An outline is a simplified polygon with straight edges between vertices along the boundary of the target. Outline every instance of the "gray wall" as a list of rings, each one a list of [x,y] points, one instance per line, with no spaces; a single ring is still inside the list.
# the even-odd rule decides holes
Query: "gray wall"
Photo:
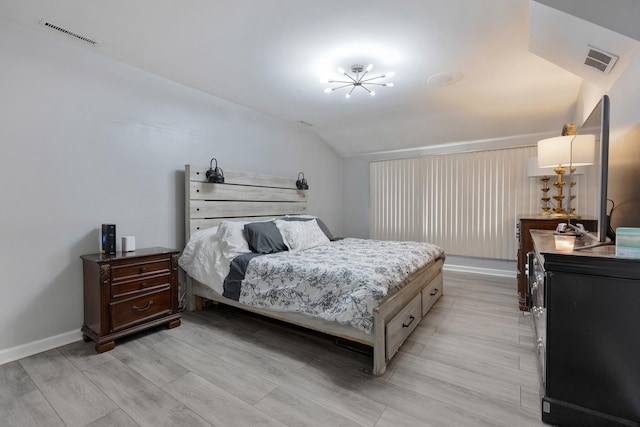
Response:
[[[182,249],[184,239],[184,164],[205,165],[214,155],[224,170],[239,170],[295,177],[302,170],[309,181],[308,210],[322,217],[335,234],[342,235],[342,160],[325,142],[298,124],[285,122],[118,63],[0,19],[0,177],[2,202],[0,228],[0,326],[0,359],[11,348],[79,330],[83,320],[81,254],[98,252],[98,228],[101,223],[116,223],[118,236],[135,235],[137,247],[164,246]]]

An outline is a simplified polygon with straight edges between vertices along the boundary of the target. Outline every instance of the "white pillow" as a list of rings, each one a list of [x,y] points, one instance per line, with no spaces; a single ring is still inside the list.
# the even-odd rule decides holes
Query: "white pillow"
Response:
[[[244,236],[244,225],[249,222],[243,221],[223,221],[218,227],[217,236],[220,240],[223,253],[226,258],[231,258],[243,254],[252,252]]]
[[[305,221],[291,221],[277,220],[275,222],[282,236],[285,243],[290,251],[298,251],[308,249],[331,242],[317,224],[317,220]]]
[[[189,266],[193,261],[197,254],[197,251],[204,245],[217,245],[219,241],[217,235],[218,227],[207,228],[209,229],[200,230],[192,235],[184,249],[178,261],[180,266],[189,273]]]
[[[222,257],[222,250],[220,242],[217,236],[217,227],[202,230],[194,234],[190,239],[182,253],[178,261],[180,266],[184,269],[187,274],[200,282],[209,286],[221,294],[223,291],[223,282],[229,270],[229,264],[226,262],[226,270],[219,265]]]

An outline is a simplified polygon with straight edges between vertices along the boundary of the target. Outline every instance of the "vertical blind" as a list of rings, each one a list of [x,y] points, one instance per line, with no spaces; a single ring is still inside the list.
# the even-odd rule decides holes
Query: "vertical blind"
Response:
[[[536,156],[536,146],[478,152],[428,156],[407,159],[370,162],[371,238],[385,240],[410,240],[432,242],[442,247],[447,254],[500,259],[516,259],[515,227],[518,216],[534,214],[539,210],[541,193],[539,179],[527,177],[527,158]],[[555,194],[555,188],[551,188],[550,195]]]

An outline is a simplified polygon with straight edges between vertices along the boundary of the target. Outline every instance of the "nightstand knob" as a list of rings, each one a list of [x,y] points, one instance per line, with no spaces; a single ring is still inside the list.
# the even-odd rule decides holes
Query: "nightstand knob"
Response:
[[[145,267],[141,267],[140,269],[140,273],[145,273],[147,272],[147,268]]]
[[[144,281],[141,285],[142,289],[143,288],[147,287],[147,283],[145,282]]]

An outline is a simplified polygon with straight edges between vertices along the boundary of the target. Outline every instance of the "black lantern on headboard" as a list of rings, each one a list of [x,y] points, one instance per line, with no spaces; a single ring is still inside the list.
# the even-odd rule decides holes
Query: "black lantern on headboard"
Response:
[[[296,187],[301,190],[308,190],[309,188],[308,182],[307,181],[304,177],[304,173],[303,172],[299,172],[297,181],[296,182]],[[302,179],[301,177],[302,175]]]
[[[210,169],[206,173],[206,177],[209,183],[224,183],[224,174],[222,169],[218,167],[216,158],[212,158],[210,162]],[[213,165],[214,160],[215,162],[215,169]]]

